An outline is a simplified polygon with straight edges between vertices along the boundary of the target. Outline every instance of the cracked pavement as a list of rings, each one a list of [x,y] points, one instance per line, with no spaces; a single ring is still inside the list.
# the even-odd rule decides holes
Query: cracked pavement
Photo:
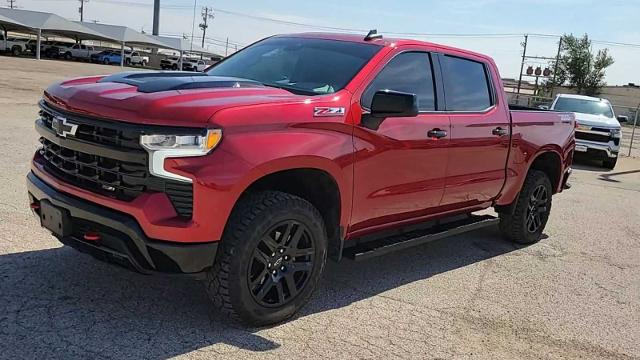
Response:
[[[103,263],[60,244],[41,228],[27,206],[25,179],[38,138],[32,124],[37,114],[36,103],[44,86],[67,77],[118,71],[117,67],[58,61],[39,61],[0,57],[0,106],[5,129],[1,134],[0,181],[2,185],[0,204],[0,358],[13,359],[25,358],[188,359],[227,358],[231,359],[404,358],[533,358],[640,359],[640,159],[622,158],[614,172],[597,168],[587,161],[578,162],[572,179],[573,189],[554,197],[551,217],[542,242],[524,248],[502,241],[493,227],[362,262],[329,263],[324,278],[309,304],[292,321],[272,327],[257,329],[244,328],[211,311],[202,284],[188,278],[143,276]]]

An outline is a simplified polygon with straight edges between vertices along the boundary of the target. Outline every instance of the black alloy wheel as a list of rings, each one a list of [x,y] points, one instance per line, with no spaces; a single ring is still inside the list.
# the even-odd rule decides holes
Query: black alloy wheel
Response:
[[[547,211],[549,196],[546,187],[541,184],[534,189],[530,197],[526,215],[526,225],[528,232],[533,233],[537,232],[543,224],[543,216]]]
[[[504,237],[514,242],[521,244],[531,244],[540,240],[545,227],[549,218],[552,205],[552,200],[553,188],[550,180],[546,173],[532,168],[527,174],[521,190],[514,204],[506,211],[499,212],[500,221],[499,226],[500,230]]]
[[[222,238],[213,266],[207,273],[206,285],[207,291],[215,307],[232,318],[253,326],[261,326],[280,322],[293,316],[310,298],[322,274],[327,257],[328,240],[324,220],[318,209],[305,199],[283,192],[267,190],[246,195],[239,201],[230,218]]]
[[[315,250],[315,244],[307,226],[297,221],[291,220],[286,220],[272,227],[261,239],[254,251],[247,274],[249,287],[256,302],[265,307],[280,307],[295,298],[308,282],[313,265]]]

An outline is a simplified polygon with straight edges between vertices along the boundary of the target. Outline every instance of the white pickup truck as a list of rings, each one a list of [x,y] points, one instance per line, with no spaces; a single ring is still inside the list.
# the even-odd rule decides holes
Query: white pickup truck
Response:
[[[29,39],[23,38],[8,37],[5,39],[3,33],[0,33],[0,50],[5,51],[11,52],[15,57],[27,51],[28,49],[27,44],[29,41]]]
[[[566,94],[558,94],[551,105],[550,110],[566,112],[574,112],[577,124],[575,135],[576,143],[575,152],[585,154],[589,157],[602,160],[604,167],[612,169],[616,166],[620,145],[622,135],[620,122],[626,122],[626,116],[615,117],[613,109],[609,101],[605,99],[580,95]]]
[[[185,71],[189,71],[202,72],[209,66],[204,60],[200,59],[194,59],[190,58],[188,59],[183,59],[183,63],[182,68]]]
[[[101,51],[96,49],[92,46],[81,44],[75,44],[70,47],[59,47],[58,50],[59,51],[58,56],[62,57],[68,60],[75,59],[90,60],[92,54],[95,54]]]
[[[125,51],[125,62],[129,65],[139,65],[143,67],[147,66],[149,62],[149,57],[147,56],[142,55],[137,51]]]

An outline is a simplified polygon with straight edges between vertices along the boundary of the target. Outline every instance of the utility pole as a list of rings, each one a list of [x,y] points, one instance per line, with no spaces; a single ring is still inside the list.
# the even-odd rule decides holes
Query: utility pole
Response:
[[[229,40],[229,39],[227,36],[226,40],[225,53],[225,58],[228,54]]]
[[[520,44],[523,46],[523,52],[521,66],[520,70],[518,83],[517,88],[517,93],[519,96],[520,92],[522,79],[524,67],[526,56],[527,45],[528,39],[528,34],[524,34],[524,42]]]
[[[558,49],[554,65],[553,75],[552,82],[551,93],[550,97],[553,98],[556,84],[556,79],[559,61],[562,49],[562,43],[563,39],[561,36],[559,41],[558,48]]]
[[[7,0],[8,3],[11,9],[14,9],[16,7],[18,7],[13,4],[15,4],[17,0]]]
[[[80,4],[79,11],[80,17],[80,21],[83,22],[84,8],[84,3],[88,1],[89,0],[79,0]]]
[[[153,25],[152,34],[157,36],[158,35],[159,35],[160,5],[160,0],[154,0],[153,21]]]
[[[203,22],[199,24],[200,30],[201,28],[203,32],[202,37],[202,48],[204,48],[205,44],[206,31],[208,27],[208,19],[212,19],[214,18],[213,9],[209,7],[204,7],[203,6],[201,15],[202,15]]]

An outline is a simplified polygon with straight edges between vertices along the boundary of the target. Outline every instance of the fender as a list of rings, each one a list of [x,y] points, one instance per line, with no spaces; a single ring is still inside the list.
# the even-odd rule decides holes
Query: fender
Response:
[[[266,125],[258,131],[245,132],[238,128],[226,127],[221,144],[207,156],[195,158],[166,159],[165,168],[187,177],[194,179],[194,221],[207,228],[213,239],[220,239],[231,211],[244,192],[255,182],[268,175],[287,170],[300,169],[316,169],[326,173],[333,178],[340,192],[340,224],[346,228],[350,220],[353,179],[353,145],[352,136],[347,129],[350,125],[304,123],[299,126],[290,124],[285,131],[280,127]]]
[[[497,199],[495,205],[500,206],[507,206],[515,202],[524,183],[527,174],[535,160],[542,155],[550,152],[556,154],[560,160],[560,165],[559,174],[563,174],[565,161],[564,162],[563,152],[559,145],[553,144],[548,144],[541,147],[533,154],[523,151],[520,147],[519,155],[524,158],[525,162],[519,162],[510,158],[508,167],[507,168],[507,178],[502,192]],[[555,188],[554,192],[558,190]]]

